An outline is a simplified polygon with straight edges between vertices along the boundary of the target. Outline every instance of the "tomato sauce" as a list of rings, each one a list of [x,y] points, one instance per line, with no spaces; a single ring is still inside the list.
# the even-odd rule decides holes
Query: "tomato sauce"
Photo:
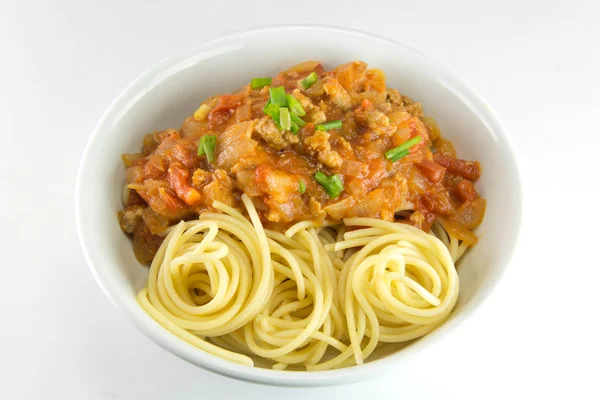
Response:
[[[272,229],[282,230],[296,222],[304,220],[340,220],[347,217],[369,217],[406,222],[428,231],[436,218],[441,219],[449,232],[470,244],[477,239],[470,231],[481,223],[485,209],[485,200],[481,199],[473,185],[482,172],[479,163],[456,158],[453,145],[442,138],[434,119],[423,114],[421,104],[386,86],[384,73],[359,61],[343,64],[328,72],[318,61],[308,61],[292,67],[273,78],[270,86],[254,89],[249,84],[234,93],[208,98],[194,115],[186,119],[180,128],[151,133],[144,137],[141,153],[123,155],[126,171],[125,208],[118,214],[122,230],[134,235],[134,250],[140,262],[150,261],[161,242],[160,231],[180,221],[197,218],[203,211],[214,211],[212,204],[216,199],[243,211],[240,197],[244,192],[251,197],[265,226]],[[280,86],[303,106],[305,125],[295,133],[280,128],[263,110],[269,99],[269,88]],[[314,176],[319,171],[328,176],[338,176],[343,185],[342,193],[332,198]],[[210,163],[205,155],[198,155],[199,142],[204,135],[216,136],[215,160]],[[386,152],[419,136],[420,142],[406,150],[404,156],[397,160],[386,158]],[[341,120],[341,128],[318,130],[318,126],[334,120]],[[314,71],[319,79],[307,89],[301,81]],[[401,217],[398,211],[412,211],[409,216]]]

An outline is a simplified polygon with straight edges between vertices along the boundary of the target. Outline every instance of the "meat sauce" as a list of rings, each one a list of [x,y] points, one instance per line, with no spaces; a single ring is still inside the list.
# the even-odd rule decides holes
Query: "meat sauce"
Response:
[[[157,234],[179,221],[197,218],[203,211],[214,211],[211,204],[217,200],[244,211],[240,198],[244,192],[251,197],[265,227],[282,230],[296,222],[304,220],[340,220],[346,217],[369,217],[407,222],[427,232],[438,218],[447,230],[467,243],[474,243],[477,237],[470,231],[482,222],[486,201],[479,196],[473,185],[481,174],[479,163],[457,159],[453,145],[441,137],[435,120],[424,115],[421,104],[386,86],[384,73],[359,61],[343,64],[328,72],[318,61],[308,61],[292,67],[273,78],[270,87],[284,87],[286,92],[300,102],[306,113],[302,118],[306,123],[296,134],[280,129],[263,110],[269,98],[269,85],[255,90],[248,84],[236,92],[207,99],[193,116],[186,119],[179,130],[171,129],[145,135],[141,153],[122,155],[126,168],[125,206],[118,216],[123,231],[133,234],[135,255],[142,262],[150,262],[162,240]],[[331,198],[313,176],[320,171],[328,176],[339,174],[344,188],[339,196]],[[409,149],[408,155],[394,162],[385,158],[385,152],[419,135],[422,141]],[[216,135],[215,159],[212,163],[197,154],[200,138],[205,135]],[[316,130],[316,125],[339,119],[343,124],[340,129]],[[314,71],[319,79],[306,90],[300,82]],[[407,209],[413,213],[398,213]]]

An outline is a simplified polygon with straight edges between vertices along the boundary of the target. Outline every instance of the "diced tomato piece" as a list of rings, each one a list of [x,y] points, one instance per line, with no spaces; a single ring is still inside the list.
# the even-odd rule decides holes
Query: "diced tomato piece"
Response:
[[[456,186],[452,192],[461,200],[465,202],[473,201],[479,197],[471,181],[466,179],[462,179]]]
[[[443,180],[446,169],[440,165],[434,162],[427,160],[423,160],[416,164],[416,166],[423,175],[430,181],[436,183],[440,182]]]
[[[219,99],[216,105],[211,110],[208,115],[209,126],[213,128],[224,123],[233,113],[237,107],[238,107],[242,104],[242,100],[241,96],[235,95],[222,95]]]
[[[189,171],[180,164],[178,163],[172,163],[168,170],[168,180],[170,188],[187,204],[191,206],[198,205],[202,199],[200,193],[189,184]]]
[[[481,173],[479,165],[477,162],[472,162],[454,158],[436,153],[434,156],[434,161],[439,164],[446,168],[450,172],[454,174],[473,181],[477,180],[480,176]]]

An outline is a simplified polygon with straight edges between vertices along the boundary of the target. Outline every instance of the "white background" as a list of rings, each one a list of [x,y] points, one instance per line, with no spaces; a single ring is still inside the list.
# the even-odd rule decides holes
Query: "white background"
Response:
[[[425,398],[491,399],[560,397],[565,398],[598,398],[600,260],[598,256],[600,148],[600,3],[592,1],[503,1],[491,6],[479,1],[320,1],[215,1],[158,2],[104,1],[89,5],[82,1],[20,2],[0,3],[0,247],[0,399],[242,399]],[[303,22],[347,26],[380,34],[407,43],[449,66],[483,95],[505,122],[517,145],[525,193],[525,211],[520,246],[504,279],[489,301],[438,351],[415,360],[410,371],[342,387],[310,389],[273,388],[239,382],[203,371],[165,352],[140,334],[113,308],[93,280],[80,250],[74,224],[74,183],[81,152],[97,120],[121,90],[148,67],[167,56],[229,32],[260,25]]]

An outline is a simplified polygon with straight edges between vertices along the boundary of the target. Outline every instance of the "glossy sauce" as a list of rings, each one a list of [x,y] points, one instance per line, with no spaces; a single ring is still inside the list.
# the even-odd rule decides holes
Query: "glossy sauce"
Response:
[[[296,134],[278,129],[262,110],[269,97],[268,86],[254,91],[249,84],[235,93],[208,98],[204,103],[208,114],[188,117],[179,130],[168,130],[145,135],[141,154],[123,154],[128,188],[125,194],[126,207],[118,214],[122,229],[134,235],[134,249],[139,261],[150,261],[162,239],[157,233],[180,220],[196,218],[218,200],[243,211],[239,196],[244,192],[251,197],[266,228],[281,230],[301,220],[340,220],[346,217],[370,217],[407,222],[427,231],[437,217],[449,232],[468,243],[476,242],[476,236],[470,231],[482,222],[486,201],[480,198],[472,183],[480,177],[479,163],[457,159],[453,145],[442,138],[433,118],[424,116],[420,104],[386,86],[384,73],[361,62],[344,64],[327,73],[316,60],[297,65],[273,78],[272,87],[282,86],[304,106],[306,125]],[[345,190],[337,198],[331,198],[313,178],[317,170],[329,175],[339,174]],[[216,160],[212,163],[197,154],[198,142],[203,135],[217,135]],[[421,142],[411,148],[407,156],[395,162],[386,159],[384,153],[416,136],[421,136]],[[326,131],[314,130],[317,124],[341,119],[343,128]],[[299,82],[314,70],[320,79],[305,91]],[[300,194],[300,180],[307,188]],[[410,209],[412,213],[397,213]]]

